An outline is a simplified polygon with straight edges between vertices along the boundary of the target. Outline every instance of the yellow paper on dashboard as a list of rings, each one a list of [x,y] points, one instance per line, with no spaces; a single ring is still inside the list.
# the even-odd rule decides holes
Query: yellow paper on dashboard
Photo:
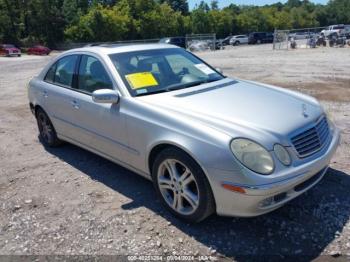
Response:
[[[142,73],[138,73],[130,74],[125,76],[132,89],[137,89],[154,86],[158,86],[158,82],[157,81],[151,72],[140,72]]]

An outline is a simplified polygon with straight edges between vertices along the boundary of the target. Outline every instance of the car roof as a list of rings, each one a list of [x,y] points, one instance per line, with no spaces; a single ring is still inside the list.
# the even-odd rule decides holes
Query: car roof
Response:
[[[121,53],[137,51],[151,50],[162,49],[177,48],[181,48],[174,45],[173,45],[157,43],[155,44],[105,44],[93,46],[88,46],[81,48],[74,49],[67,51],[67,53],[82,52],[89,52],[108,55],[117,53]]]

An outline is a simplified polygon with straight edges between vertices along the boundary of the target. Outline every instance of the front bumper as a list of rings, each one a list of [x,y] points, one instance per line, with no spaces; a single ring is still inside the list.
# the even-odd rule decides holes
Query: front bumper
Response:
[[[250,217],[256,216],[270,212],[280,207],[286,203],[310,189],[320,181],[326,173],[331,159],[335,152],[340,142],[340,131],[335,128],[333,134],[332,140],[321,156],[291,170],[291,178],[272,183],[257,185],[249,185],[233,183],[223,179],[228,177],[227,171],[213,169],[207,170],[212,175],[209,177],[215,177],[215,181],[210,181],[216,202],[217,212],[220,215],[227,216]],[[223,182],[224,183],[245,189],[245,193],[238,193],[227,190],[222,187]]]

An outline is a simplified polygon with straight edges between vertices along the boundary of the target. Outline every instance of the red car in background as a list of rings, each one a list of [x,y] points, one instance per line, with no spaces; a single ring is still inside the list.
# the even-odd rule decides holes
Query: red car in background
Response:
[[[49,55],[51,51],[50,49],[44,46],[40,45],[35,45],[37,46],[34,46],[28,49],[27,54],[30,55]]]
[[[9,56],[16,56],[20,57],[21,55],[21,50],[14,45],[10,44],[0,44],[0,55]]]

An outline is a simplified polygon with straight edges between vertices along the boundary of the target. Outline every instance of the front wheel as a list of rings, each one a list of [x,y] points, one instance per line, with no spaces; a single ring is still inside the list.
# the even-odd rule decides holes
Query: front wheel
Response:
[[[201,168],[192,158],[182,151],[174,148],[169,148],[161,152],[157,157],[153,166],[152,172],[152,176],[155,188],[163,203],[171,213],[180,218],[189,222],[200,222],[213,213],[215,209],[215,203],[212,191],[208,181],[204,173]]]
[[[39,108],[36,113],[37,124],[38,126],[40,138],[44,145],[51,147],[56,147],[62,144],[62,141],[57,138],[57,135],[55,130],[49,118],[45,112],[41,109]]]

